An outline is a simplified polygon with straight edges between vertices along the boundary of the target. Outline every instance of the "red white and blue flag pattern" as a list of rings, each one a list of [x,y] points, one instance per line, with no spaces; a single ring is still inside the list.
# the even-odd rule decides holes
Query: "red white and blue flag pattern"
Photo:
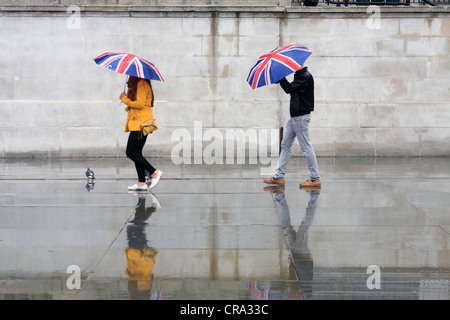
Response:
[[[155,66],[155,65],[133,54],[123,53],[112,53],[108,52],[101,55],[93,59],[99,65],[117,72],[119,73],[137,77],[140,78],[152,80],[164,81],[159,70]]]
[[[288,75],[300,69],[312,52],[304,45],[293,44],[285,47],[279,47],[271,51],[271,52],[260,57],[258,61],[250,71],[248,76],[247,81],[253,89],[274,83],[276,83]]]
[[[248,288],[250,289],[251,295],[251,299],[254,300],[269,300],[269,290],[267,289],[262,289],[258,288],[258,281],[254,281],[254,280],[250,282],[252,283],[248,283]]]

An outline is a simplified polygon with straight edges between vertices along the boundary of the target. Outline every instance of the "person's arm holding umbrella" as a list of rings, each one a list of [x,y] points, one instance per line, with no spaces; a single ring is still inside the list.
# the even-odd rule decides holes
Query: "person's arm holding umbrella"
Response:
[[[304,77],[298,76],[294,76],[294,81],[290,84],[286,78],[282,79],[278,82],[283,89],[287,94],[290,94],[294,92],[304,93],[306,90],[308,83],[308,79]],[[303,68],[299,70],[299,71],[303,69]],[[296,73],[297,75],[300,73]]]

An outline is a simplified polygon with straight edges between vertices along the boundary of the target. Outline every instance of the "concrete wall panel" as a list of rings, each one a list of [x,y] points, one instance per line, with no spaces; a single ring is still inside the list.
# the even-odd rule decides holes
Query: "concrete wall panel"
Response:
[[[316,108],[310,124],[312,141],[319,156],[450,156],[449,100],[450,50],[450,21],[448,9],[424,10],[420,13],[399,8],[382,9],[378,28],[370,27],[365,8],[342,9],[327,7],[305,8],[289,8],[289,1],[272,1],[259,7],[249,0],[241,6],[212,7],[199,1],[192,8],[174,0],[170,7],[144,2],[133,7],[127,2],[104,2],[106,10],[80,2],[79,28],[69,28],[68,19],[72,17],[62,2],[50,10],[46,7],[21,7],[22,2],[3,1],[0,10],[0,47],[2,52],[0,82],[0,158],[33,155],[63,157],[92,156],[123,156],[127,138],[123,129],[126,116],[118,97],[124,86],[125,76],[103,69],[94,63],[93,58],[107,51],[136,53],[153,62],[162,72],[165,82],[152,81],[156,99],[154,113],[161,129],[153,134],[145,151],[154,156],[169,156],[177,142],[170,139],[176,129],[193,129],[195,123],[201,122],[205,131],[209,128],[277,129],[285,126],[289,116],[289,97],[276,85],[251,90],[246,80],[250,69],[260,56],[281,45],[295,43],[306,44],[313,52],[307,64],[315,79]],[[304,156],[295,144],[293,156]],[[49,3],[42,1],[32,5],[43,6]]]

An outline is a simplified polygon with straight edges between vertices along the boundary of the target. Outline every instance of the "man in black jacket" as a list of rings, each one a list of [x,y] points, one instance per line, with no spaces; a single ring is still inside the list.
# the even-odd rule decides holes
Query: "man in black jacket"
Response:
[[[314,110],[314,80],[312,76],[308,71],[306,67],[303,67],[294,74],[294,81],[290,84],[285,78],[279,81],[279,83],[285,92],[290,94],[290,118],[287,124],[281,146],[281,151],[276,172],[274,176],[263,181],[270,184],[285,184],[284,177],[289,159],[293,142],[296,136],[300,144],[301,149],[305,155],[310,173],[310,179],[303,183],[300,183],[300,187],[320,187],[321,183],[318,165],[315,153],[310,140],[308,126],[311,117],[310,113]]]

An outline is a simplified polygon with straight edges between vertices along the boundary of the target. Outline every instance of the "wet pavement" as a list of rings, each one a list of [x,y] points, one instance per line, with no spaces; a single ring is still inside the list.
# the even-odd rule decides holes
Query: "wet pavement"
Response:
[[[144,194],[128,193],[127,186],[135,183],[134,165],[127,159],[50,160],[0,160],[0,299],[29,299],[82,300],[91,299],[218,300],[377,299],[394,300],[449,299],[450,269],[449,235],[450,231],[450,163],[448,158],[319,158],[323,187],[313,190],[300,190],[298,184],[308,177],[305,158],[292,158],[289,164],[284,188],[264,186],[260,165],[246,164],[210,165],[206,164],[176,165],[169,159],[158,158],[150,160],[154,166],[164,171],[164,176],[153,192]],[[88,166],[93,170],[96,178],[94,184],[88,184],[84,173]]]

